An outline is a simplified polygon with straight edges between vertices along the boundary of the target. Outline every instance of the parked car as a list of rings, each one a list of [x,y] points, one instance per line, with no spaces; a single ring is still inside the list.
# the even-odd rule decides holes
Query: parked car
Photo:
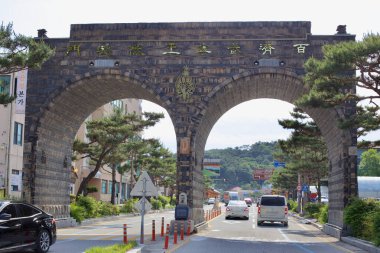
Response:
[[[321,196],[321,203],[328,203],[328,198],[325,196]]]
[[[207,204],[215,204],[215,198],[209,198],[207,202]]]
[[[251,198],[244,198],[244,200],[248,206],[249,208],[252,204],[253,203]]]
[[[226,208],[225,217],[225,219],[228,219],[232,217],[243,218],[248,220],[249,218],[249,209],[245,201],[235,200],[230,200]]]
[[[31,248],[40,253],[47,253],[51,245],[55,243],[57,235],[56,232],[56,225],[55,220],[52,215],[46,213],[35,206],[24,203],[18,203],[10,201],[6,201],[0,200],[0,252],[7,252],[11,250],[16,250],[26,248]]]
[[[258,207],[257,224],[259,226],[265,222],[281,222],[284,226],[288,226],[288,208],[287,204],[286,199],[284,196],[278,195],[263,195],[262,197],[261,195],[260,203]]]

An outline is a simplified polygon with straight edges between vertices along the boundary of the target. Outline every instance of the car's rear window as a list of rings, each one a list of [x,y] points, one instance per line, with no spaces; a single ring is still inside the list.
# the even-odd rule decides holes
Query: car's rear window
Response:
[[[278,197],[274,196],[272,197],[262,197],[261,200],[261,205],[268,206],[285,206],[285,201],[284,197]]]

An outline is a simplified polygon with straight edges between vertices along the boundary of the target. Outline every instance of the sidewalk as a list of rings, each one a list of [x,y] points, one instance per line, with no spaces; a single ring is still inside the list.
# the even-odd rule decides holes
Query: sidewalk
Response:
[[[376,247],[373,243],[359,239],[349,236],[341,236],[343,237],[339,238],[342,242],[346,243],[371,253],[380,253],[380,247]],[[316,219],[309,219],[302,217],[295,213],[292,213],[291,216],[297,219],[301,222],[305,224],[309,224],[319,229],[323,232],[323,225],[319,224]]]

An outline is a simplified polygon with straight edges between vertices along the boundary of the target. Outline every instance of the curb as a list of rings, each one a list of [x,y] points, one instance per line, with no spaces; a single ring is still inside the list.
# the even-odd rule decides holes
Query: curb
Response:
[[[380,253],[380,247],[376,247],[373,243],[359,239],[352,237],[349,236],[345,237],[341,237],[341,241],[356,247],[367,251],[371,253]]]

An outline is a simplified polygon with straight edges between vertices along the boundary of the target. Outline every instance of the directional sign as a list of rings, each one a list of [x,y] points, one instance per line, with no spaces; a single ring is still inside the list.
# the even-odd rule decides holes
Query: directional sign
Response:
[[[286,163],[284,162],[280,162],[276,160],[275,159],[273,163],[274,167],[278,168],[276,167],[281,167],[285,168],[286,167]]]
[[[145,207],[144,205],[145,211],[146,212],[147,212],[151,210],[152,206],[148,200],[144,197],[142,198],[136,203],[135,203],[134,207],[140,211],[141,212],[143,208],[144,203],[142,202],[145,202]]]
[[[130,194],[132,195],[130,196],[157,196],[158,194],[157,190],[152,181],[150,177],[146,171],[143,171],[138,180],[136,184],[132,190]]]

